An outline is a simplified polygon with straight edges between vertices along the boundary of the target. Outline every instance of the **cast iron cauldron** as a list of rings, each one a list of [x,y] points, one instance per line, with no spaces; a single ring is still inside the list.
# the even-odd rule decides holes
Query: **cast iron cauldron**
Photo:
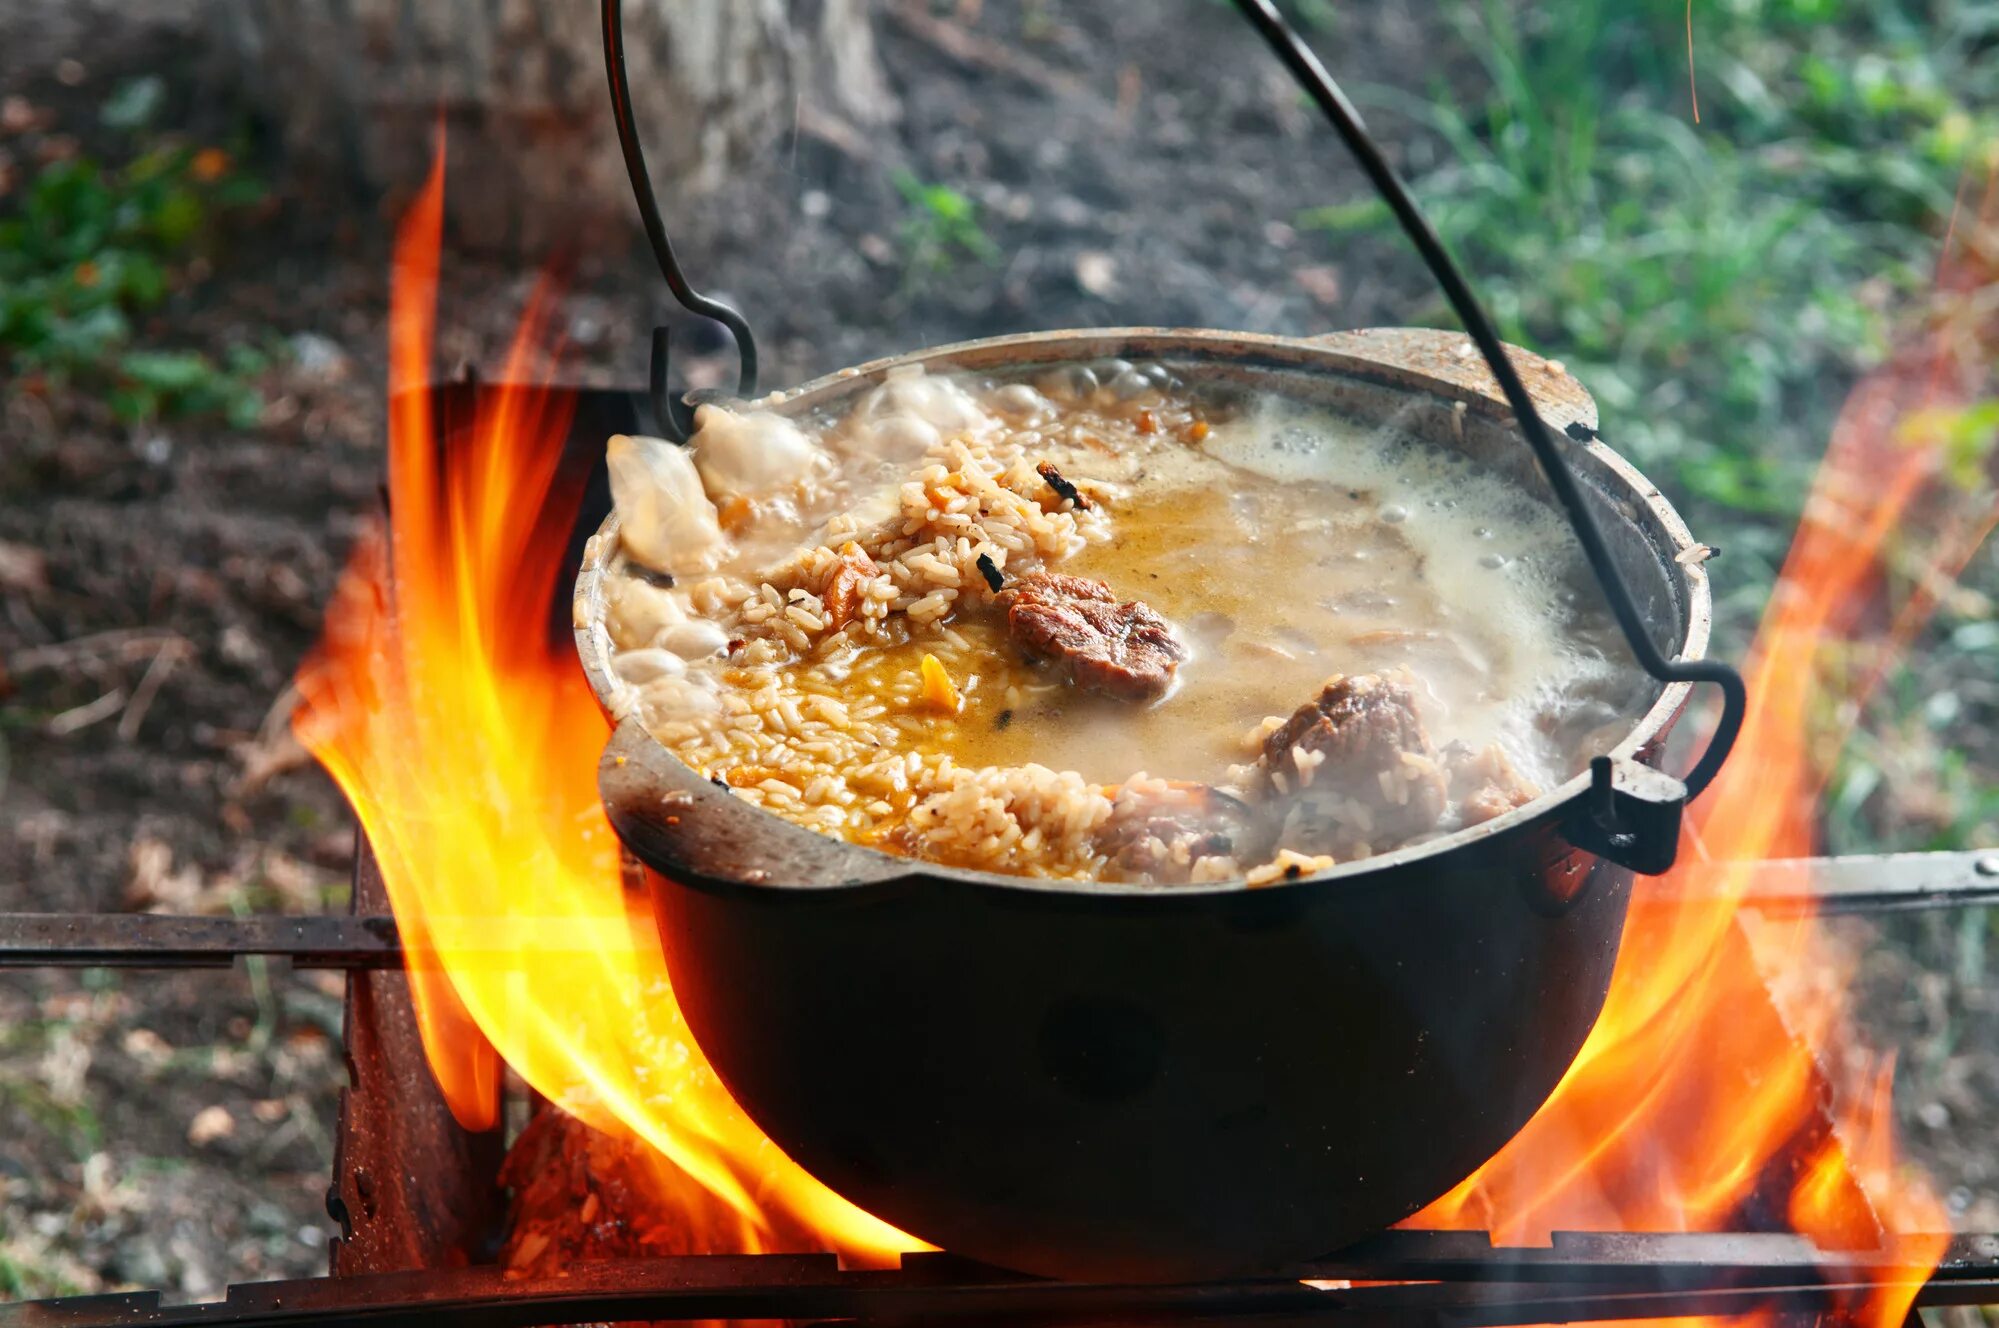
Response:
[[[612,825],[646,869],[673,986],[694,1035],[734,1096],[776,1143],[814,1175],[870,1212],[956,1253],[1033,1273],[1085,1278],[1190,1279],[1263,1270],[1321,1254],[1407,1216],[1472,1171],[1534,1114],[1571,1062],[1602,1006],[1620,938],[1632,872],[1589,850],[1587,774],[1506,816],[1439,840],[1279,885],[1160,888],[1064,883],[944,868],[838,842],[784,822],[707,783],[626,717],[607,747],[599,782]],[[1183,375],[1315,398],[1471,454],[1546,497],[1546,486],[1468,341],[1454,334],[1386,329],[1308,341],[1212,332],[1140,329],[1001,337],[881,361],[798,388],[775,407],[793,413],[841,402],[905,362],[999,373],[1110,356],[1163,361]],[[1686,528],[1653,486],[1599,442],[1570,440],[1566,450],[1657,640],[1685,660],[1707,647],[1710,591]],[[576,592],[579,651],[600,700],[618,714],[600,584],[616,543],[614,515],[591,542]],[[1513,352],[1549,424],[1595,426],[1593,402],[1555,365]],[[1664,686],[1612,756],[1642,784],[1688,688]]]

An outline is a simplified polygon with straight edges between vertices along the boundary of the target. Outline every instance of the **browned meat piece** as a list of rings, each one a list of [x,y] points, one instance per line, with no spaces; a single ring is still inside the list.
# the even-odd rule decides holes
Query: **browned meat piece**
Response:
[[[1406,684],[1372,673],[1330,679],[1315,699],[1299,709],[1266,739],[1260,765],[1266,791],[1294,798],[1281,843],[1300,851],[1348,855],[1363,847],[1370,852],[1387,851],[1433,828],[1446,807],[1446,782]]]
[[[1227,856],[1241,862],[1261,856],[1268,841],[1254,810],[1243,801],[1203,784],[1172,781],[1165,788],[1125,789],[1116,796],[1115,810],[1098,839],[1099,848],[1124,878],[1145,877],[1162,884],[1186,883],[1200,858]]]
[[[1124,700],[1143,701],[1155,700],[1168,690],[1178,664],[1188,656],[1167,620],[1139,601],[1118,602],[1106,583],[1068,575],[1034,572],[1016,579],[1001,595],[1012,640],[1029,656],[1058,664],[1068,672],[1077,686]]]
[[[879,569],[858,545],[850,544],[842,552],[822,598],[828,612],[829,631],[838,631],[861,613],[868,585],[879,573]]]
[[[1497,744],[1491,744],[1476,753],[1462,743],[1451,743],[1443,752],[1444,763],[1449,772],[1449,789],[1452,800],[1458,805],[1462,824],[1466,826],[1476,825],[1500,816],[1539,797],[1542,790],[1521,776]]]

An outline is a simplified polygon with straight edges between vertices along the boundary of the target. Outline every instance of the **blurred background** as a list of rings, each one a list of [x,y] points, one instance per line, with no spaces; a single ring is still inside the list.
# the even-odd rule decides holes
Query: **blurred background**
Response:
[[[595,6],[504,0],[0,0],[0,910],[320,911],[344,906],[353,821],[288,732],[289,680],[382,479],[388,254],[395,220],[445,127],[451,168],[438,372],[495,372],[529,286],[550,262],[567,269],[565,378],[635,386],[667,294],[644,254],[607,116]],[[1409,6],[1292,0],[1287,10],[1361,105],[1513,341],[1563,361],[1599,398],[1606,436],[1663,486],[1700,538],[1719,547],[1720,654],[1746,650],[1842,405],[1856,382],[1926,334],[1962,363],[1992,365],[1999,342],[1999,2],[1984,0],[1437,0]],[[770,386],[922,345],[1025,329],[1160,323],[1304,334],[1382,324],[1449,324],[1448,313],[1328,132],[1223,0],[1109,6],[1042,0],[626,0],[637,107],[664,209],[694,283],[735,300],[761,335]],[[208,1296],[230,1281],[324,1271],[323,1200],[339,1065],[339,979],[247,966],[224,975],[30,974],[0,977],[0,1300],[138,1285]],[[1822,835],[1830,853],[1999,846],[1999,558],[1988,544],[1941,584],[1924,557],[1893,558],[1877,615],[1920,593],[1939,607],[1862,713],[1831,716]],[[1836,924],[1853,952],[1867,1037],[1898,1052],[1897,1107],[1914,1162],[1931,1168],[1964,1226],[1999,1229],[1999,1033],[1986,910]],[[1932,420],[1971,512],[1991,512],[1999,399],[1988,395]],[[726,334],[695,322],[675,341],[694,386],[734,381]],[[1947,236],[1963,262],[1941,287],[1935,277]]]

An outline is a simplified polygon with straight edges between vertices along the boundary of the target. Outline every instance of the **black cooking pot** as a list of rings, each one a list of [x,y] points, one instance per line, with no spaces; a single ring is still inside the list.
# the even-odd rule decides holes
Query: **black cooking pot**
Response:
[[[599,774],[609,819],[647,871],[674,990],[698,1043],[743,1108],[797,1163],[869,1212],[959,1254],[1035,1273],[1088,1278],[1191,1279],[1266,1269],[1320,1254],[1407,1216],[1474,1170],[1537,1110],[1571,1062],[1602,1006],[1619,943],[1633,865],[1656,871],[1671,861],[1677,782],[1645,770],[1685,703],[1687,684],[1666,686],[1601,767],[1496,821],[1290,883],[1162,888],[1052,881],[948,869],[832,840],[769,815],[700,778],[628,717],[619,721]],[[1472,455],[1544,497],[1548,490],[1468,341],[1454,334],[1388,330],[1307,341],[1207,332],[1130,330],[1001,338],[900,357],[814,382],[774,404],[788,414],[836,404],[904,362],[996,372],[1112,356],[1163,361],[1184,376],[1313,398]],[[1668,654],[1699,659],[1707,645],[1710,592],[1688,531],[1653,486],[1593,437],[1593,403],[1557,366],[1514,351],[1545,419],[1577,428],[1565,446],[1623,573]],[[601,581],[616,544],[614,516],[593,540],[577,587],[578,645],[594,687],[615,718],[631,704],[610,670]],[[1610,836],[1601,815],[1614,804],[1627,813]]]

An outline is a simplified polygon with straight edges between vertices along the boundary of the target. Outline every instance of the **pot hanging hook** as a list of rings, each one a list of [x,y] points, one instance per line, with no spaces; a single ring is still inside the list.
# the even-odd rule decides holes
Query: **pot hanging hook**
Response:
[[[615,129],[649,243],[669,289],[682,308],[728,327],[740,355],[736,395],[746,397],[755,394],[758,377],[758,355],[754,337],[744,315],[729,304],[696,291],[684,276],[657,205],[638,136],[625,65],[621,0],[602,0],[602,21],[605,56]],[[694,412],[682,396],[669,389],[669,329],[658,325],[653,331],[650,356],[649,394],[659,431],[672,442],[685,443],[694,431]]]

